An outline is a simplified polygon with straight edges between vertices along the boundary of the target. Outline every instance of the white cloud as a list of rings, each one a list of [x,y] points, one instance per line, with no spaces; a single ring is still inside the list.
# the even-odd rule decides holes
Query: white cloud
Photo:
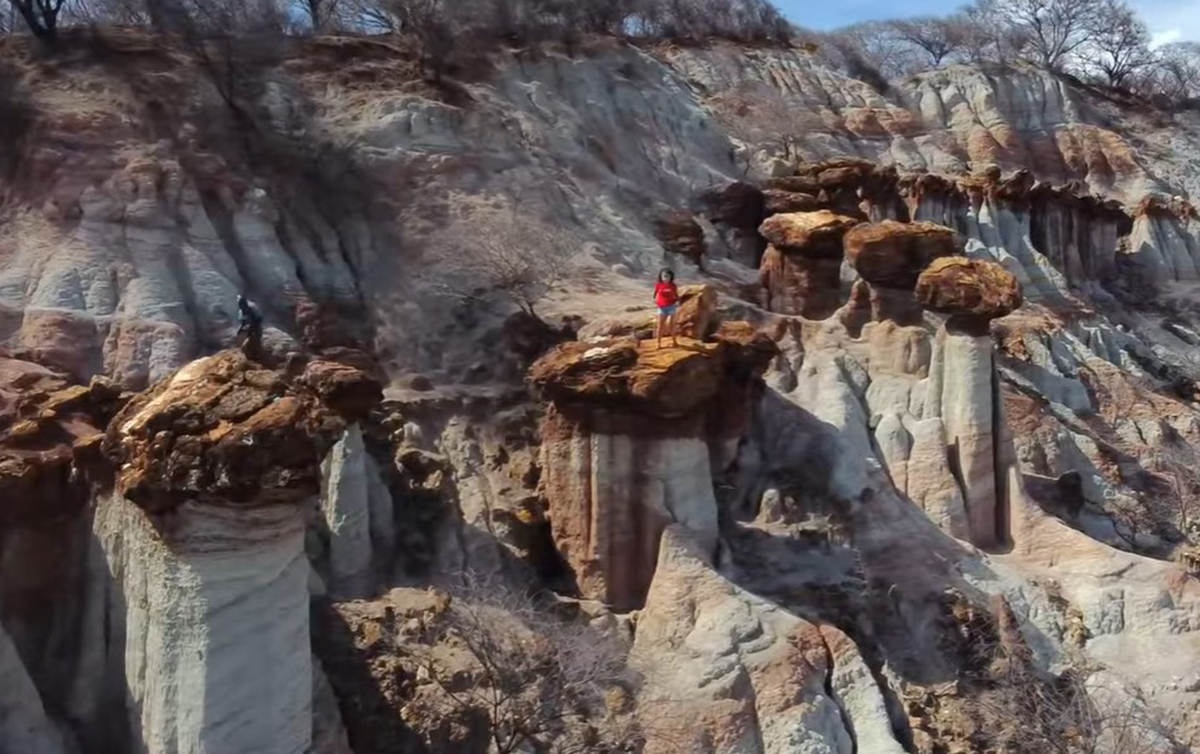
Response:
[[[1174,28],[1161,31],[1157,31],[1152,33],[1150,45],[1153,50],[1164,45],[1182,40],[1183,34],[1180,29]]]
[[[1150,28],[1154,46],[1180,41],[1200,41],[1200,3],[1195,0],[1131,0],[1131,4],[1135,7]]]

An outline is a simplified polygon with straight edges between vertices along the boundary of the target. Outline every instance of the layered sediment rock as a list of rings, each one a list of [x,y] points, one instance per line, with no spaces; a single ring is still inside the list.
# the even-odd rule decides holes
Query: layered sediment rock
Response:
[[[824,319],[840,306],[840,274],[843,255],[842,238],[858,221],[826,210],[816,212],[783,214],[768,218],[759,230],[770,244],[760,264],[760,282],[766,293],[766,308],[771,311],[802,316],[812,319]]]
[[[751,331],[725,327],[714,342],[684,340],[679,348],[656,349],[653,344],[628,340],[570,343],[557,347],[533,366],[529,381],[552,405],[542,425],[543,481],[555,543],[574,573],[582,594],[625,610],[640,606],[653,575],[661,533],[667,525],[678,522],[694,532],[702,548],[712,555],[717,545],[717,508],[712,485],[713,465],[730,456],[726,444],[738,437],[746,422],[753,385],[776,351],[770,340]]]
[[[921,309],[912,292],[918,277],[933,260],[962,252],[962,242],[954,231],[931,223],[904,223],[885,221],[877,224],[862,224],[849,231],[845,238],[846,259],[870,286],[870,309],[875,322],[890,319],[901,325],[917,325],[922,321]]]
[[[683,526],[672,526],[663,533],[657,568],[644,610],[640,614],[632,659],[648,680],[642,700],[647,716],[648,752],[665,752],[680,748],[711,752],[747,752],[753,754],[778,754],[795,751],[852,751],[856,745],[880,754],[900,754],[904,749],[893,736],[882,697],[855,645],[834,627],[814,625],[733,584],[715,571],[706,551]]]
[[[1150,196],[1137,207],[1129,240],[1130,251],[1149,281],[1162,282],[1193,282],[1200,279],[1200,215],[1190,203]]]

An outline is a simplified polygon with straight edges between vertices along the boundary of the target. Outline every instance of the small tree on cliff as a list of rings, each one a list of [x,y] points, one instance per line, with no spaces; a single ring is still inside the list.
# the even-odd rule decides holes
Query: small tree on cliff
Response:
[[[533,594],[515,590],[500,581],[468,575],[428,644],[417,644],[414,655],[426,683],[405,711],[405,717],[469,731],[482,723],[494,754],[532,750],[562,754],[615,751],[636,734],[620,720],[631,685],[624,648],[612,638],[581,623],[567,621],[541,607]]]
[[[67,0],[9,0],[12,6],[20,15],[31,32],[37,37],[45,41],[54,41],[57,37],[59,19]]]
[[[1084,55],[1089,64],[1106,77],[1108,83],[1115,87],[1123,86],[1134,73],[1151,65],[1154,59],[1149,47],[1150,35],[1146,26],[1123,0],[1104,0],[1101,5],[1093,38]]]
[[[892,22],[891,27],[896,37],[922,50],[933,67],[937,67],[964,47],[967,37],[963,23],[953,18],[920,17]]]
[[[802,135],[824,126],[818,117],[813,115],[810,109],[791,101],[777,87],[764,83],[750,83],[724,92],[713,98],[711,105],[728,133],[747,147],[753,153],[774,152],[789,162],[799,162],[801,155]]]
[[[497,297],[517,307],[530,316],[537,316],[536,307],[552,290],[562,283],[572,267],[571,238],[533,217],[522,217],[515,207],[507,210],[481,206],[460,219],[455,232],[444,238],[439,251],[444,260],[454,259],[438,286],[443,293],[462,301],[479,304]]]

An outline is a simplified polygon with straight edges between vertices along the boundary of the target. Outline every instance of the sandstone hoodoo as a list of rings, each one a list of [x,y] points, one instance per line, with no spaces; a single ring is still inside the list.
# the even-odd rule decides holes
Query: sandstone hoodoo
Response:
[[[726,324],[712,342],[683,340],[679,348],[658,349],[631,339],[570,343],[555,348],[531,368],[530,383],[552,404],[542,425],[542,486],[557,547],[572,570],[581,594],[624,610],[640,607],[653,576],[659,541],[665,527],[676,522],[693,531],[702,549],[714,555],[717,542],[717,506],[713,491],[714,466],[730,462],[728,442],[737,439],[748,418],[754,387],[776,351],[773,341],[752,329]]]
[[[812,319],[824,319],[840,306],[839,295],[843,235],[860,221],[826,210],[776,215],[766,219],[759,231],[770,244],[760,264],[760,282],[766,293],[766,308],[771,311],[802,316]]]
[[[859,225],[848,232],[844,240],[847,260],[870,286],[871,317],[877,321],[889,319],[903,325],[915,325],[921,322],[921,309],[913,293],[919,275],[933,260],[961,253],[963,240],[953,230],[931,223],[901,223],[889,220],[880,223]]]
[[[1014,276],[998,264],[984,260],[974,260],[961,257],[949,257],[936,260],[921,274],[917,282],[916,293],[921,304],[929,310],[950,315],[952,319],[962,323],[984,323],[1005,316],[1018,308],[1023,300],[1020,285]]]
[[[889,220],[880,223],[860,224],[846,234],[844,244],[847,259],[864,279],[874,286],[912,290],[920,274],[936,259],[960,254],[963,246],[962,238],[951,229],[928,222],[904,223]]]
[[[941,418],[949,445],[952,463],[959,478],[965,505],[965,526],[956,523],[957,534],[984,548],[1001,544],[1009,535],[1010,515],[1004,504],[1007,466],[1002,457],[997,433],[1001,427],[1002,397],[999,390],[994,350],[988,331],[989,322],[1012,312],[1022,303],[1021,287],[1014,276],[995,262],[948,257],[935,260],[919,277],[916,294],[921,303],[932,311],[950,315],[936,335],[925,407],[926,418]]]

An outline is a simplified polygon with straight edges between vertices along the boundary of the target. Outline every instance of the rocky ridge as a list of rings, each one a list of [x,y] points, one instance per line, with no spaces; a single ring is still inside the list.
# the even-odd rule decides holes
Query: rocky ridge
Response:
[[[813,64],[801,53],[712,47],[647,51],[604,41],[581,57],[501,55],[489,79],[465,83],[463,103],[389,85],[402,60],[368,56],[361,40],[318,39],[272,68],[258,99],[265,124],[328,146],[316,175],[268,175],[233,146],[206,84],[190,100],[166,98],[170,138],[152,139],[146,80],[109,78],[101,66],[52,78],[29,60],[22,80],[46,128],[28,139],[4,198],[0,245],[0,437],[0,667],[0,749],[59,751],[417,752],[434,739],[410,704],[435,691],[407,661],[429,611],[387,591],[405,583],[451,590],[462,574],[480,570],[559,590],[578,612],[623,641],[642,680],[629,704],[666,749],[683,738],[704,752],[992,750],[1001,743],[1036,752],[1043,742],[968,720],[991,708],[1025,720],[1004,689],[1073,689],[1104,715],[1147,721],[1144,751],[1195,744],[1198,596],[1182,518],[1161,513],[1164,485],[1195,460],[1195,319],[1185,287],[1195,276],[1195,211],[1173,196],[1197,185],[1179,160],[1134,145],[1135,122],[1047,74],[1016,69],[1003,82],[963,66],[917,77],[889,98]],[[480,204],[518,205],[524,219],[556,225],[580,251],[570,284],[538,309],[563,326],[514,355],[508,323],[433,297],[445,257],[491,230]],[[730,140],[720,118],[721,93],[771,81],[808,120],[798,168]],[[626,336],[647,331],[647,275],[668,262],[691,283],[684,348],[655,349]],[[235,292],[248,291],[267,312],[270,369],[227,352]],[[187,63],[117,33],[114,55],[150,55],[173,90],[194,76]],[[356,181],[378,188],[379,203],[330,204],[346,153]],[[667,699],[665,718],[688,720],[684,733],[650,724]],[[346,77],[329,77],[328,56],[342,56]]]

